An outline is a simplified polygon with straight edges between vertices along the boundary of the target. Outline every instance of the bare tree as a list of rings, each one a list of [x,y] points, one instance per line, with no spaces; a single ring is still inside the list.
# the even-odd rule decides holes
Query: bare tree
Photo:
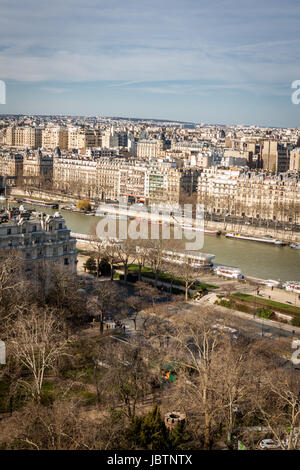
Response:
[[[114,264],[119,261],[118,252],[118,243],[116,240],[112,239],[106,239],[104,245],[104,250],[103,252],[104,256],[108,263],[110,267],[111,275],[111,281],[113,281],[114,271]]]
[[[141,281],[142,271],[142,270],[146,265],[149,260],[149,252],[151,244],[148,240],[146,240],[142,239],[138,241],[136,248],[136,261],[138,265],[138,280]]]
[[[102,281],[104,282],[99,282],[94,292],[94,296],[89,300],[89,306],[95,313],[99,315],[100,327],[100,334],[102,335],[104,331],[104,320],[107,315],[112,315],[115,307],[118,306],[120,309],[121,301],[121,292],[120,287],[113,283]]]
[[[116,406],[120,407],[127,418],[131,422],[135,419],[137,407],[141,400],[151,392],[152,387],[152,383],[155,378],[151,371],[151,360],[149,354],[148,348],[142,348],[140,344],[136,345],[120,343],[116,342],[107,345],[101,349],[99,353],[102,361],[104,359],[109,366],[106,370],[106,374],[103,374],[101,384],[105,391],[110,404],[114,403]]]
[[[169,263],[165,269],[171,276],[179,278],[183,281],[185,290],[185,300],[188,300],[189,291],[195,284],[199,277],[200,270],[193,267],[190,262],[187,256],[185,256],[180,264],[174,263]]]
[[[46,294],[46,302],[55,308],[58,308],[61,312],[64,318],[74,325],[79,324],[86,318],[86,299],[80,290],[80,284],[78,284],[78,279],[75,274],[59,266],[48,267],[47,268],[50,281],[49,282],[49,287]]]
[[[87,450],[94,449],[96,444],[97,434],[96,426],[85,418],[79,416],[79,410],[77,405],[73,402],[63,400],[59,400],[50,407],[46,407],[33,402],[29,404],[14,418],[15,434],[15,440],[19,448],[34,450]]]
[[[225,334],[212,328],[213,314],[207,310],[201,312],[201,317],[196,318],[188,313],[176,321],[171,335],[170,346],[171,357],[178,362],[177,370],[178,376],[173,398],[178,409],[183,409],[189,416],[194,425],[194,431],[203,442],[204,449],[211,449],[215,436],[226,426],[227,431],[232,432],[234,425],[233,409],[232,405],[245,399],[248,394],[249,377],[245,378],[247,374],[247,369],[242,374],[247,358],[245,349],[243,354],[231,344],[231,339]],[[237,370],[232,369],[235,363]]]
[[[30,309],[20,307],[17,318],[13,323],[11,329],[11,335],[8,344],[8,348],[10,356],[30,373],[31,380],[28,381],[22,380],[22,384],[28,389],[35,400],[40,401],[42,388],[46,371],[55,368],[58,359],[61,355],[66,353],[67,342],[64,323],[59,319],[55,310],[49,308],[32,306]]]
[[[296,449],[298,445],[300,437],[299,429],[300,425],[300,384],[299,377],[291,370],[283,371],[277,368],[272,370],[268,370],[265,374],[256,395],[256,405],[265,423],[270,429],[276,439],[280,444],[281,448],[289,450]]]
[[[9,253],[5,252],[0,252],[0,310],[1,320],[4,321],[11,315],[10,305],[14,306],[23,295],[26,290],[26,286],[28,287],[29,283],[23,275],[24,269],[24,264],[22,259],[13,250]]]
[[[123,265],[124,273],[124,280],[125,284],[127,283],[128,269],[129,262],[134,263],[134,262],[136,258],[136,242],[133,240],[127,239],[117,244],[116,245],[116,250],[118,258],[122,264]]]

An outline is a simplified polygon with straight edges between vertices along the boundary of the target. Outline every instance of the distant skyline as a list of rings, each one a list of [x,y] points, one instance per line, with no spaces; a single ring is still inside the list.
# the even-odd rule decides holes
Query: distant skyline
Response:
[[[112,0],[69,0],[48,2],[39,0],[1,0],[0,33],[0,79],[5,80],[7,89],[6,105],[0,105],[0,114],[48,114],[121,116],[211,123],[257,125],[269,127],[300,127],[300,105],[293,105],[291,83],[300,79],[300,1],[294,0],[278,1],[212,0],[208,3],[201,0],[128,1]]]

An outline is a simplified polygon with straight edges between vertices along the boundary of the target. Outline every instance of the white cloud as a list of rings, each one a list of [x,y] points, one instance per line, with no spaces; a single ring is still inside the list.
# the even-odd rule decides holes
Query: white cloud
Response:
[[[62,94],[67,92],[71,90],[67,88],[51,87],[41,87],[41,90],[49,92],[55,94]]]
[[[286,93],[282,89],[286,83],[287,89],[293,80],[300,78],[300,51],[299,30],[300,4],[293,0],[286,0],[284,5],[278,0],[254,0],[250,3],[238,0],[188,0],[184,1],[172,0],[146,2],[109,0],[70,0],[46,2],[31,0],[21,3],[17,0],[2,0],[0,23],[0,79],[34,82],[77,82],[109,80],[114,82],[111,87],[135,86],[142,82],[181,80],[205,80],[213,83],[205,89],[145,85],[144,90],[153,93],[179,94],[188,93],[204,93],[218,86],[255,92]],[[58,87],[52,87],[51,93],[65,93]]]

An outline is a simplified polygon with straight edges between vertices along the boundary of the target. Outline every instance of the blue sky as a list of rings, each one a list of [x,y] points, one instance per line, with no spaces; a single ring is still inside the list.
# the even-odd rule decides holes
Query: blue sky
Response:
[[[0,106],[0,113],[75,114],[164,118],[189,121],[231,124],[235,123],[300,127],[300,106],[291,103],[291,83],[300,78],[300,0],[251,0],[184,0],[139,0],[54,0],[50,2],[42,0],[0,0],[0,78],[7,83],[7,104]]]

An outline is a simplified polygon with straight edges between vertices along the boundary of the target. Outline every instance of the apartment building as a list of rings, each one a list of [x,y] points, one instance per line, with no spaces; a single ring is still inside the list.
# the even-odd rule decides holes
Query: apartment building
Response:
[[[68,148],[68,132],[66,128],[54,127],[46,127],[42,132],[42,147],[46,149],[54,149],[58,147],[62,150],[64,150]]]
[[[80,149],[84,149],[88,148],[97,147],[99,144],[99,130],[89,129],[87,130],[83,130],[78,133],[78,144],[77,148]]]
[[[120,173],[120,196],[129,198],[133,200],[142,202],[146,202],[147,194],[146,188],[147,184],[147,166],[130,165],[125,167],[121,167],[119,171]]]
[[[113,127],[106,129],[102,134],[102,147],[105,148],[109,149],[116,148],[119,146],[119,137],[115,132]]]
[[[300,171],[300,136],[295,147],[291,152],[290,155],[290,163],[289,170],[292,171]]]
[[[6,180],[6,185],[10,186],[14,185],[22,180],[23,172],[23,155],[18,153],[14,153],[2,151],[0,154],[0,175]]]
[[[262,159],[263,169],[273,172],[277,173],[286,172],[289,168],[290,152],[288,148],[281,143],[276,140],[266,140],[263,142],[262,155]]]
[[[207,213],[212,214],[218,214],[224,216],[232,215],[251,218],[270,220],[274,221],[279,220],[297,224],[300,224],[300,177],[291,175],[269,175],[265,173],[259,173],[234,169],[227,170],[215,169],[203,170],[198,180],[198,185],[197,189],[198,197],[198,203],[203,204]]]
[[[164,149],[164,143],[162,139],[142,139],[137,142],[137,157],[143,159],[153,159],[157,158],[162,155],[162,153]]]
[[[67,136],[68,141],[67,148],[70,150],[76,149],[78,150],[95,147],[99,147],[99,131],[96,129],[82,129],[77,127],[73,127],[68,129],[68,138]]]
[[[76,240],[70,236],[70,231],[66,226],[65,221],[59,212],[55,213],[54,216],[46,215],[41,213],[34,217],[26,218],[21,206],[20,207],[20,213],[16,216],[12,216],[11,212],[8,212],[9,220],[0,224],[0,250],[11,252],[13,249],[16,259],[23,263],[25,271],[32,277],[39,267],[44,268],[43,272],[46,277],[50,270],[45,268],[44,263],[49,263],[53,265],[63,267],[76,272],[77,259]]]
[[[36,185],[40,186],[44,184],[51,184],[53,176],[53,156],[48,153],[44,153],[43,154],[41,150],[31,151],[27,150],[23,156],[23,180],[25,184]]]
[[[61,156],[55,155],[53,163],[53,188],[61,190],[79,196],[91,197],[92,198],[97,197],[98,193],[97,174],[97,161],[91,158],[77,158],[71,155],[65,156]]]
[[[107,199],[115,200],[119,197],[120,193],[120,167],[124,164],[122,159],[116,158],[111,159],[109,158],[100,158],[97,162],[97,166],[98,198],[102,200]]]
[[[6,136],[5,141],[6,145],[10,146],[26,148],[32,149],[36,149],[42,146],[42,129],[33,127],[21,127],[9,126],[6,130]]]

